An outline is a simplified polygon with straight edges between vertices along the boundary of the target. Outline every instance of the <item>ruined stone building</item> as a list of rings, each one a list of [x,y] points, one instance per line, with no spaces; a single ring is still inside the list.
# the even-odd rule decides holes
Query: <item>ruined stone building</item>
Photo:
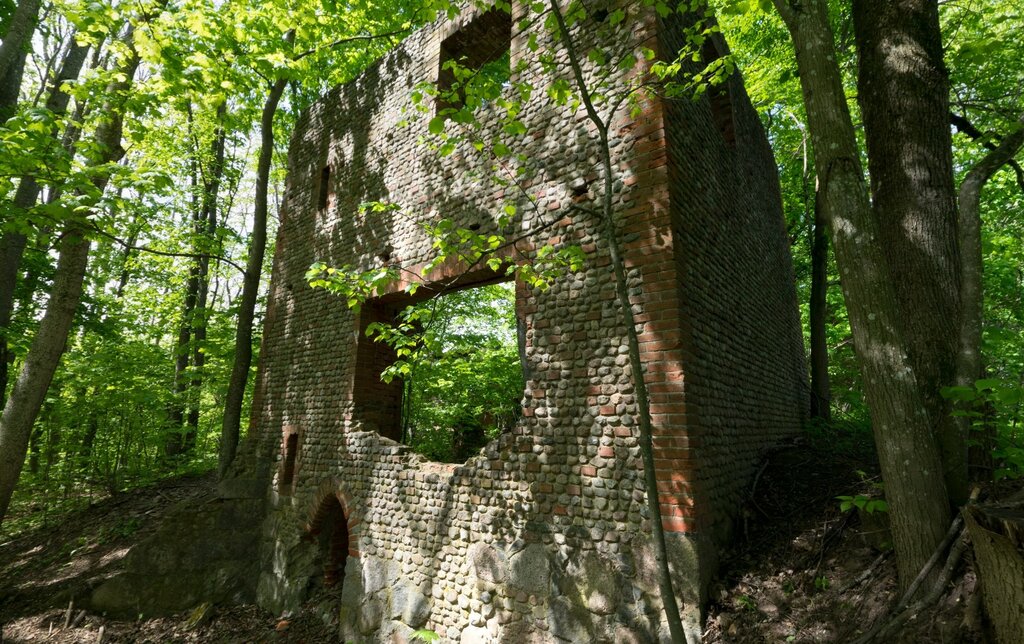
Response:
[[[220,505],[203,520],[206,531],[234,531],[220,554],[176,559],[177,572],[197,587],[183,602],[207,596],[253,598],[276,612],[294,608],[320,585],[340,587],[340,625],[344,641],[403,641],[414,628],[429,628],[453,642],[648,642],[664,636],[637,437],[636,407],[608,255],[599,218],[588,211],[602,197],[596,138],[582,106],[554,104],[543,90],[562,71],[546,72],[528,43],[532,34],[564,63],[565,52],[518,0],[511,13],[471,9],[418,30],[354,81],[327,93],[300,118],[292,139],[249,437]],[[775,165],[765,134],[736,74],[696,100],[647,96],[637,116],[621,108],[611,123],[615,209],[628,269],[653,413],[659,502],[672,553],[671,566],[689,629],[698,630],[700,598],[766,449],[800,429],[807,405],[802,341]],[[414,299],[397,286],[353,312],[340,297],[308,287],[305,273],[316,262],[367,270],[388,263],[414,269],[432,260],[431,239],[415,222],[447,217],[485,233],[496,231],[498,213],[510,201],[519,207],[510,232],[524,257],[543,245],[579,244],[586,254],[585,266],[542,290],[516,285],[516,314],[524,329],[526,382],[520,423],[463,464],[430,463],[396,442],[402,386],[378,378],[394,355],[363,333],[370,322],[388,319]],[[496,179],[495,159],[464,144],[445,157],[428,148],[434,106],[412,110],[410,96],[419,82],[445,80],[444,60],[465,58],[468,66],[479,66],[507,52],[517,79],[531,78],[537,89],[519,115],[527,131],[508,140],[527,168],[519,185]],[[668,57],[681,45],[683,18],[660,19],[635,3],[626,3],[629,12],[610,42],[589,42],[606,13],[595,12],[573,30],[582,50],[648,47]],[[427,285],[443,278],[461,288],[502,280],[502,274],[447,264],[426,277]],[[393,202],[402,212],[361,213],[360,202]],[[726,48],[716,34],[703,46],[704,64]],[[635,67],[612,80],[621,88],[643,71]]]

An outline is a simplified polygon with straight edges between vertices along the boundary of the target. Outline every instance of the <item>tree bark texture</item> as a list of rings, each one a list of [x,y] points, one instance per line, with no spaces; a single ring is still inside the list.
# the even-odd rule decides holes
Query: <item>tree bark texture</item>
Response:
[[[20,0],[17,4],[0,47],[0,79],[6,78],[11,69],[23,63],[27,52],[26,46],[30,41],[34,32],[42,0]]]
[[[266,245],[268,210],[268,198],[269,178],[274,148],[273,123],[279,101],[287,84],[287,79],[277,79],[270,91],[261,114],[261,146],[258,160],[253,227],[238,314],[233,365],[227,392],[223,417],[219,458],[219,472],[222,478],[235,458],[240,434],[241,414],[252,358],[252,329]]]
[[[1017,644],[1024,641],[1024,507],[1019,505],[1015,507],[996,507],[988,508],[970,505],[962,511],[974,550],[985,612],[994,630],[996,642],[1000,644]]]
[[[9,68],[6,74],[0,78],[0,123],[4,123],[14,115],[17,107],[23,75],[25,60],[25,55],[16,60]]]
[[[881,234],[869,201],[854,130],[844,92],[825,0],[807,0],[798,4],[785,0],[773,0],[793,39],[820,187],[821,206],[830,230],[845,297],[891,513],[891,523],[901,585],[909,585],[942,540],[951,519],[939,453],[919,387],[901,337],[895,289],[881,246]]]
[[[65,218],[65,230],[61,241],[56,273],[49,301],[20,373],[0,418],[0,524],[4,518],[23,465],[31,432],[64,349],[77,307],[81,298],[90,245],[79,215],[70,211]],[[108,100],[104,108],[105,120],[98,124],[94,137],[97,151],[87,160],[91,165],[100,166],[118,161],[124,153],[121,143],[123,127],[123,106],[126,94],[139,65],[139,57],[133,53],[120,69],[123,80],[112,82],[107,91]],[[98,193],[103,193],[110,175],[103,172],[92,181]]]
[[[960,260],[957,233],[957,211],[949,120],[949,81],[944,64],[937,0],[854,0],[853,7],[854,26],[859,58],[858,95],[864,122],[872,197],[882,245],[893,279],[901,334],[941,451],[946,488],[953,506],[967,501],[967,443],[963,425],[950,415],[951,405],[939,392],[955,381],[960,311]]]
[[[830,409],[831,390],[828,369],[827,322],[827,275],[828,253],[827,225],[818,199],[817,190],[815,194],[812,240],[811,247],[811,289],[809,305],[811,392],[811,417],[829,422],[831,418]]]

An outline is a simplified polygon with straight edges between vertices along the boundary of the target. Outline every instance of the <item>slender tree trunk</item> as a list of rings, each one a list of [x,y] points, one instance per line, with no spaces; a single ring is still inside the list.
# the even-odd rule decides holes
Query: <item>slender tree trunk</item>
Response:
[[[138,217],[132,227],[124,249],[121,261],[121,270],[119,276],[117,287],[115,289],[115,297],[118,301],[122,299],[124,291],[131,276],[130,264],[134,247],[137,243],[141,227],[138,223]]]
[[[226,397],[222,427],[219,460],[219,473],[223,478],[234,459],[240,434],[241,414],[252,358],[252,329],[265,252],[267,231],[269,178],[274,148],[273,122],[279,101],[287,84],[287,79],[277,79],[272,87],[263,108],[261,119],[261,145],[258,162],[254,210],[254,221],[239,310],[235,342],[234,361]]]
[[[90,244],[77,214],[68,212],[61,242],[56,273],[48,304],[21,371],[0,418],[0,524],[4,518],[24,461],[30,434],[63,351],[81,297]],[[98,125],[95,135],[96,151],[88,161],[92,166],[102,166],[118,161],[124,152],[120,145],[123,127],[123,102],[139,64],[139,57],[133,52],[120,70],[121,79],[111,83],[107,95],[111,97],[104,107],[105,120]],[[103,173],[92,181],[99,194],[105,189],[110,175]]]
[[[27,53],[27,45],[33,35],[41,4],[41,0],[21,0],[17,3],[0,47],[0,79],[5,79],[12,68],[23,64]]]
[[[43,423],[38,421],[35,425],[31,433],[30,439],[29,458],[29,471],[34,476],[38,474],[39,470],[39,463],[41,450],[40,446],[43,436]]]
[[[600,214],[609,248],[610,262],[613,270],[617,301],[626,333],[631,377],[636,396],[640,432],[638,438],[644,470],[645,488],[655,550],[659,588],[672,641],[676,644],[684,644],[688,641],[683,627],[669,567],[667,547],[662,521],[653,451],[652,422],[648,395],[636,328],[636,320],[629,299],[629,290],[613,208],[613,189],[614,177],[608,126],[595,109],[570,32],[557,0],[550,0],[551,13],[556,20],[559,40],[566,51],[574,80],[589,119],[596,129],[599,137],[599,151],[602,167],[603,190]]]
[[[81,294],[89,250],[89,242],[78,226],[70,226],[62,240],[55,281],[47,308],[22,369],[0,419],[0,523],[5,515],[24,460],[29,437],[34,423],[62,354]]]
[[[941,451],[946,488],[952,504],[959,505],[967,500],[967,445],[964,425],[951,416],[950,404],[939,391],[955,381],[960,311],[960,261],[957,234],[957,212],[949,121],[949,82],[944,64],[937,0],[854,0],[852,9],[859,57],[858,97],[863,117],[874,208],[879,225],[880,241],[893,279],[901,334]]]
[[[943,539],[951,517],[941,466],[941,460],[924,401],[900,334],[899,313],[892,277],[882,252],[881,233],[869,201],[855,135],[842,84],[826,0],[805,0],[798,4],[789,0],[773,0],[793,39],[820,186],[821,207],[828,222],[841,278],[890,508],[891,524],[901,586],[907,587]]]
[[[88,476],[91,470],[91,461],[95,440],[98,434],[99,424],[97,412],[94,409],[89,415],[86,430],[83,436],[78,455],[78,466],[81,472],[84,472]]]
[[[819,201],[817,191],[815,191],[813,213],[811,255],[811,289],[809,305],[811,390],[811,417],[821,419],[827,423],[831,420],[830,405],[831,394],[828,367],[827,324],[827,282],[828,244],[826,222]]]
[[[27,239],[23,233],[9,231],[0,238],[0,405],[6,405],[6,393],[9,380],[9,368],[14,358],[9,349],[7,338],[7,331],[12,319],[14,304],[14,291],[21,260]]]
[[[186,399],[189,389],[190,380],[188,375],[193,325],[199,290],[199,267],[197,261],[193,261],[189,267],[182,313],[175,348],[175,363],[173,385],[173,393],[168,414],[170,427],[164,446],[164,452],[170,461],[175,461],[185,453],[187,442],[186,438],[187,430],[184,424],[186,417]],[[198,202],[199,180],[198,155],[200,150],[196,149],[191,162],[193,208],[191,218],[193,236],[198,236],[200,230],[201,208]],[[187,114],[191,124],[192,115],[191,106]]]
[[[989,179],[1015,156],[1024,145],[1024,114],[1018,121],[1016,130],[1003,138],[1002,142],[985,156],[970,170],[960,186],[959,195],[960,225],[960,243],[962,251],[962,266],[961,287],[962,309],[956,382],[958,386],[973,387],[974,381],[982,376],[983,367],[981,351],[983,312],[983,269],[980,206],[981,191]]]
[[[200,256],[196,259],[198,271],[198,286],[196,308],[192,319],[193,329],[192,366],[187,424],[184,439],[184,451],[189,454],[194,448],[197,439],[201,404],[203,373],[205,362],[205,341],[207,336],[209,288],[210,280],[209,272],[210,264],[209,254],[216,235],[219,192],[223,174],[226,140],[226,129],[220,125],[212,145],[213,160],[203,190],[201,216],[197,223],[198,243],[196,248]],[[226,104],[222,104],[218,111],[218,121],[222,123],[226,110]]]
[[[195,311],[199,285],[198,269],[194,264],[190,269],[186,287],[182,318],[179,327],[175,350],[175,363],[172,400],[168,414],[170,428],[164,448],[166,457],[176,459],[184,452],[185,442],[184,432],[185,408],[185,397],[188,387],[189,348],[192,328],[191,319]]]
[[[1,233],[0,241],[0,409],[6,403],[5,394],[9,378],[8,367],[11,358],[6,337],[6,329],[11,322],[14,302],[14,290],[20,265],[27,239],[24,233],[13,230]],[[65,82],[76,79],[80,74],[89,47],[74,43],[70,47],[52,87],[45,106],[49,111],[58,116],[65,115],[70,97],[61,87]],[[16,212],[26,211],[36,205],[39,193],[39,186],[33,177],[22,177],[15,194],[13,205]]]

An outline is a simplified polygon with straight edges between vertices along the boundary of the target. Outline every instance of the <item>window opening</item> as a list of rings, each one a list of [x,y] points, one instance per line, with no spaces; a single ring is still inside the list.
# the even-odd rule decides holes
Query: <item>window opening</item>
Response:
[[[330,178],[331,170],[329,164],[322,169],[318,191],[318,210],[325,210],[328,206],[330,190]]]
[[[440,114],[444,109],[459,109],[467,105],[474,109],[485,101],[497,98],[497,92],[509,82],[511,75],[511,15],[506,11],[495,8],[480,15],[463,28],[445,39],[441,44],[437,86],[439,94],[436,111]]]
[[[709,85],[707,90],[713,121],[728,146],[736,146],[736,137],[731,94],[729,90],[729,78],[724,78],[718,83]],[[702,61],[706,68],[721,57],[717,48],[710,38],[706,38],[702,46]]]
[[[286,494],[290,493],[293,481],[296,457],[298,445],[298,433],[292,433],[287,436],[285,445],[283,467],[280,480],[280,489],[282,493]]]
[[[468,288],[414,303],[407,300],[394,308],[393,324],[407,324],[407,329],[422,340],[421,352],[399,362],[393,349],[385,342],[359,338],[365,350],[356,357],[365,361],[357,367],[356,388],[363,393],[356,400],[356,408],[370,415],[389,408],[390,418],[377,418],[380,433],[408,445],[416,452],[432,460],[452,463],[463,462],[478,452],[487,442],[512,429],[521,416],[521,401],[524,388],[525,328],[515,315],[515,287],[511,281]],[[380,382],[379,374],[389,370],[394,377],[390,385]],[[380,384],[370,386],[371,379]]]

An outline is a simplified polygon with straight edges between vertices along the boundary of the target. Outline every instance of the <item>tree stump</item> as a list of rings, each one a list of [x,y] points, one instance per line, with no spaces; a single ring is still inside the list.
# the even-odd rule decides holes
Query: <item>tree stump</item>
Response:
[[[1015,644],[1024,641],[1024,503],[1013,506],[968,506],[963,509],[963,514],[976,557],[984,607],[993,627],[998,643]]]

